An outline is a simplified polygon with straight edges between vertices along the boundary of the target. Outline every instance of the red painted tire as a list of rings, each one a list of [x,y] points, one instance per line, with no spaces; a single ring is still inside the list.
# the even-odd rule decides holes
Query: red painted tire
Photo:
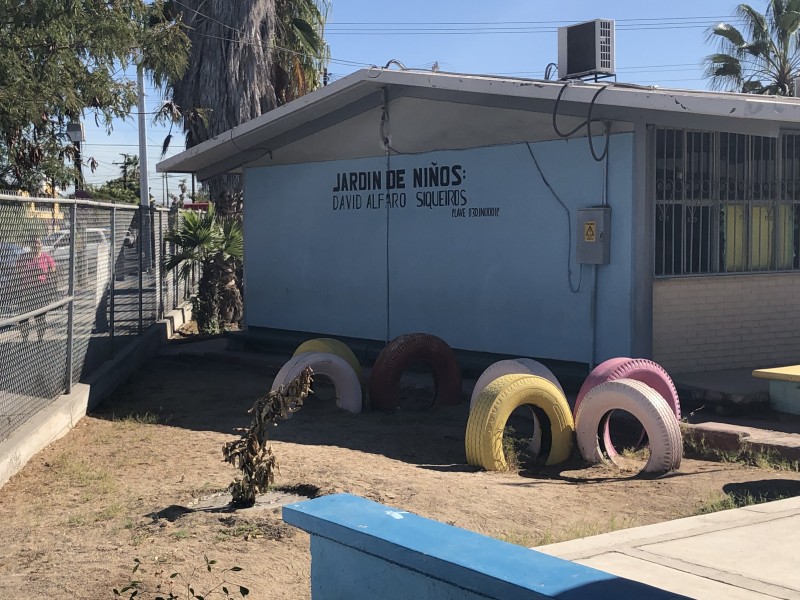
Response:
[[[594,387],[608,381],[615,381],[621,379],[630,379],[643,383],[661,395],[673,411],[676,421],[680,421],[681,413],[679,396],[672,380],[669,375],[661,366],[654,362],[646,359],[634,359],[621,357],[608,360],[597,366],[587,378],[582,386],[576,399],[574,413],[577,414],[578,409],[584,398]],[[612,441],[609,425],[610,416],[602,423],[603,431],[603,439],[606,453],[613,458],[617,454]],[[637,446],[643,442],[645,432],[641,433]]]
[[[645,472],[662,473],[680,468],[682,456],[682,443],[680,427],[670,407],[661,395],[647,385],[635,380],[621,378],[595,386],[585,397],[583,402],[576,413],[575,424],[576,437],[581,454],[585,460],[597,464],[606,460],[598,434],[599,429],[609,413],[615,410],[624,410],[636,417],[646,430],[650,443],[650,457],[643,470]],[[611,462],[617,462],[616,456],[606,453]]]
[[[400,336],[389,342],[383,349],[374,364],[369,380],[369,394],[371,406],[380,409],[395,409],[399,407],[399,381],[404,370],[414,363],[419,362],[427,364],[433,372],[436,391],[433,405],[453,405],[460,402],[462,393],[462,379],[460,366],[452,349],[442,339],[429,334],[415,333]]]

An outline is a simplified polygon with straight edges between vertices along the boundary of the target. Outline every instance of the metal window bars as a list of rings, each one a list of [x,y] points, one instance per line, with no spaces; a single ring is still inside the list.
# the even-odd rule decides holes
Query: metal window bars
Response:
[[[779,139],[741,134],[659,128],[655,131],[652,161],[654,188],[651,192],[655,202],[655,276],[664,276],[796,270],[800,267],[800,133],[784,132]]]
[[[0,441],[80,379],[88,375],[168,311],[189,299],[191,288],[178,281],[174,274],[162,275],[161,259],[175,251],[164,242],[164,235],[180,218],[179,211],[82,201],[19,197],[2,194],[0,198]]]

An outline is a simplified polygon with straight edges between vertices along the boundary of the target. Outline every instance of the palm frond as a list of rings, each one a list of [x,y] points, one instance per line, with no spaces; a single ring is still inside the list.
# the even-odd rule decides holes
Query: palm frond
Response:
[[[225,259],[233,258],[239,260],[243,260],[243,231],[241,221],[235,218],[227,218],[221,222],[220,251]]]
[[[704,72],[704,77],[711,79],[711,89],[729,91],[737,91],[740,89],[742,80],[742,65],[738,58],[725,54],[719,53],[708,56],[704,62],[705,67]]]
[[[736,10],[737,15],[746,25],[750,37],[755,40],[765,39],[770,37],[769,27],[767,21],[767,17],[757,11],[752,7],[746,4],[740,4]]]
[[[769,0],[765,14],[760,13],[748,4],[740,4],[735,11],[743,26],[738,28],[723,22],[709,30],[706,41],[716,42],[719,48],[717,53],[705,58],[704,77],[710,80],[710,87],[714,89],[763,94],[788,94],[800,63],[798,40],[800,29],[800,0]]]
[[[709,40],[714,39],[714,35],[723,40],[722,43],[736,49],[740,48],[747,43],[742,33],[737,28],[730,24],[726,23],[720,23],[709,31]]]
[[[303,19],[295,18],[292,21],[292,26],[300,44],[309,53],[316,55],[322,43],[322,40],[319,34],[310,23]]]
[[[747,93],[751,93],[762,94],[767,89],[760,80],[750,80],[742,83],[742,92]]]

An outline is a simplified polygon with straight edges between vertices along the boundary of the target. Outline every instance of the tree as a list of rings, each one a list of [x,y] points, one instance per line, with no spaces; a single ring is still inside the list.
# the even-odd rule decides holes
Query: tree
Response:
[[[740,4],[736,10],[736,18],[744,24],[741,29],[729,23],[721,23],[710,30],[708,40],[718,42],[720,51],[705,58],[705,77],[710,79],[712,89],[774,95],[789,95],[794,89],[793,79],[797,75],[800,62],[797,31],[800,26],[800,0],[769,0],[765,15],[746,4]]]
[[[218,218],[212,204],[207,212],[185,211],[180,226],[166,234],[165,241],[176,244],[178,251],[163,264],[167,272],[177,271],[180,277],[188,281],[193,271],[200,270],[197,295],[193,298],[193,314],[201,333],[217,333],[227,323],[238,322],[242,316],[242,299],[237,283],[236,273],[241,267],[243,255],[243,238],[241,222],[238,218]]]
[[[327,0],[319,4],[312,0],[173,0],[173,5],[181,14],[188,27],[188,35],[192,43],[189,67],[182,77],[171,81],[172,111],[167,111],[171,117],[180,115],[189,148],[273,109],[279,104],[317,87],[320,81],[319,72],[327,57],[327,51],[322,35],[327,9]],[[221,215],[237,214],[241,207],[241,184],[239,175],[221,175],[206,181],[209,192]],[[171,139],[169,135],[165,144],[165,151]]]
[[[322,76],[329,60],[329,48],[323,37],[324,29],[330,4],[327,0],[319,2],[312,0],[276,0],[277,25],[276,36],[276,48],[273,79],[275,86],[277,103],[283,104],[318,88],[323,83]]]
[[[125,70],[133,60],[140,60],[157,85],[179,77],[185,69],[189,42],[182,25],[169,14],[161,0],[151,3],[141,0],[0,0],[0,14],[4,15],[0,27],[0,186],[19,188],[36,192],[45,181],[65,185],[75,179],[77,150],[66,134],[66,124],[79,120],[87,111],[110,130],[112,119],[127,116],[137,104],[136,86],[125,78]]]

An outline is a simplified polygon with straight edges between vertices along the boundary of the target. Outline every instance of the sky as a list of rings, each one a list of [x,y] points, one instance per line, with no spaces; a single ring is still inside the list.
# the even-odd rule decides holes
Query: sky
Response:
[[[472,0],[334,0],[325,33],[331,51],[330,76],[334,81],[361,68],[384,65],[393,58],[409,68],[430,69],[436,61],[441,71],[502,75],[542,79],[548,63],[557,62],[557,27],[599,18],[616,20],[616,68],[618,81],[676,88],[703,89],[708,85],[702,77],[702,59],[716,49],[705,40],[709,27],[723,21],[731,21],[738,2],[727,0],[674,0],[668,3],[647,2],[642,0],[562,0],[558,2],[539,0],[496,0],[492,2]],[[85,171],[88,183],[97,184],[120,175],[119,167],[112,163],[122,161],[121,153],[138,153],[138,131],[135,116],[115,122],[110,136],[87,115],[84,157],[95,157],[100,167],[93,173]],[[165,189],[174,194],[180,181],[190,176],[174,174],[165,176],[154,171],[167,130],[148,122],[148,168],[151,192],[157,204],[163,203]],[[148,112],[155,110],[164,98],[148,81],[146,88]],[[175,134],[167,157],[182,151],[183,137]],[[765,0],[751,0],[751,5],[762,12],[766,5]]]

